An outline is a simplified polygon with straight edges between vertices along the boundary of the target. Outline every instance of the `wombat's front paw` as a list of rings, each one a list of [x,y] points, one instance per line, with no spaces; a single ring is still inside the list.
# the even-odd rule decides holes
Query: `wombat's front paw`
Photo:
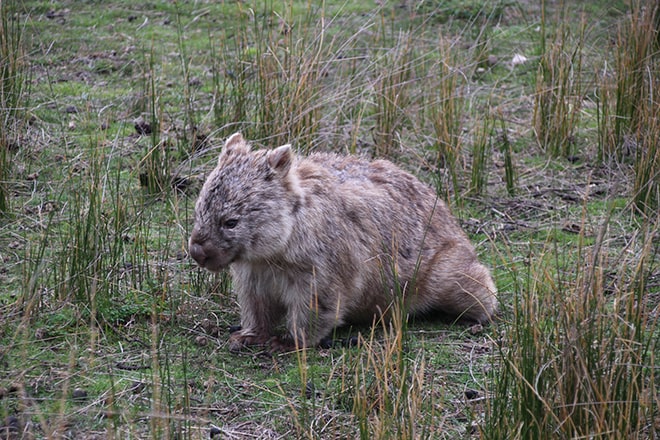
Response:
[[[259,345],[264,345],[269,341],[270,337],[266,335],[257,335],[250,333],[240,330],[242,331],[237,331],[231,334],[229,338],[229,350],[232,352],[239,352],[244,348],[248,346]]]
[[[297,347],[293,339],[286,337],[278,337],[276,336],[271,338],[268,342],[268,346],[271,353],[283,353],[295,351],[304,347]]]

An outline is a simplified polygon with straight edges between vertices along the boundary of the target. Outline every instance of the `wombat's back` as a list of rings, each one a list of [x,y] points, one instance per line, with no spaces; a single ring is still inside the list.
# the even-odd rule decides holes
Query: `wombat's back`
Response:
[[[413,176],[385,160],[369,161],[351,156],[341,156],[330,154],[313,154],[298,161],[293,169],[297,176],[304,196],[302,214],[296,223],[299,227],[293,237],[310,241],[311,247],[303,246],[307,259],[335,274],[347,290],[354,292],[355,308],[349,298],[343,299],[348,311],[355,309],[355,315],[361,315],[363,304],[371,302],[379,307],[389,307],[397,284],[407,297],[407,303],[413,312],[432,312],[436,310],[481,322],[489,320],[496,307],[495,288],[487,269],[478,262],[472,245],[442,200],[438,198],[433,190]]]

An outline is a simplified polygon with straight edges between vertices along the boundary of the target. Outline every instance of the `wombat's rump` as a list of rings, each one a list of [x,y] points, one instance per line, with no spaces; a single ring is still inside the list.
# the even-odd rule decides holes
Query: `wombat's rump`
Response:
[[[228,139],[219,157],[218,165],[205,182],[195,206],[195,224],[189,243],[190,254],[199,265],[211,271],[219,271],[229,266],[241,311],[241,330],[230,336],[230,348],[235,350],[245,345],[287,341],[292,347],[314,346],[335,327],[348,323],[371,321],[375,315],[387,313],[396,298],[401,299],[409,314],[441,312],[461,319],[483,323],[490,320],[497,308],[496,290],[488,269],[478,262],[474,249],[454,218],[433,190],[386,160],[367,161],[353,156],[314,154],[307,157],[296,157],[288,144],[269,151],[252,151],[241,135],[237,132]],[[286,340],[273,339],[275,327],[284,320],[288,331]]]

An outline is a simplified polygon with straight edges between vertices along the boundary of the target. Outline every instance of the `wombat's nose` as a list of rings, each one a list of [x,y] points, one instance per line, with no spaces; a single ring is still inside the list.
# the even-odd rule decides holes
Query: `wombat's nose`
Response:
[[[199,265],[203,267],[207,257],[206,253],[201,245],[197,243],[191,242],[189,247],[189,251],[190,255]]]

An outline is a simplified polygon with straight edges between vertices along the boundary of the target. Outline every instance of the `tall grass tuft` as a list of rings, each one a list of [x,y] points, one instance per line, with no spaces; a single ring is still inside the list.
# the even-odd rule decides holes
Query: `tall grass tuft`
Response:
[[[147,119],[136,122],[142,127],[136,127],[140,133],[150,140],[146,144],[145,151],[140,163],[140,173],[139,177],[141,185],[146,188],[149,194],[160,195],[168,190],[172,181],[171,175],[172,163],[170,151],[170,140],[161,136],[162,114],[159,87],[155,65],[155,56],[153,45],[146,61],[147,67],[143,85],[144,89],[143,93],[147,98]],[[190,116],[188,109],[186,109],[186,122]]]
[[[384,53],[377,63],[377,70],[379,74],[375,82],[374,87],[376,106],[376,118],[374,130],[374,139],[376,146],[376,156],[389,156],[399,144],[402,128],[407,117],[405,110],[410,104],[410,95],[409,88],[413,73],[412,69],[414,56],[412,34],[402,31],[397,35],[395,44]]]
[[[271,3],[266,2],[260,12],[250,9],[241,10],[241,21],[231,34],[230,44],[223,44],[219,49],[219,55],[226,67],[223,75],[217,66],[214,78],[217,96],[225,97],[227,103],[222,103],[216,98],[216,121],[222,126],[229,124],[238,127],[253,139],[269,139],[269,144],[284,144],[295,138],[304,148],[310,144],[320,128],[322,109],[328,98],[324,93],[324,80],[332,60],[337,56],[332,52],[336,47],[325,33],[327,25],[325,15],[317,16],[314,6],[309,4],[304,12],[294,12],[293,2],[285,2],[282,12],[276,11]]]
[[[347,389],[352,399],[352,411],[357,420],[360,439],[423,438],[429,435],[427,424],[421,421],[432,418],[433,406],[426,400],[425,383],[425,375],[426,363],[422,351],[415,356],[407,352],[407,337],[405,327],[405,315],[395,312],[391,322],[382,326],[382,339],[377,339],[374,329],[368,338],[360,338],[360,354],[355,358],[352,368],[352,377],[347,378]]]
[[[184,36],[184,28],[181,21],[181,15],[178,4],[175,2],[176,14],[176,20],[177,40],[180,68],[181,66],[181,72],[183,91],[183,106],[184,113],[183,126],[181,130],[183,144],[186,146],[195,142],[195,136],[198,129],[195,114],[195,110],[194,97],[192,92],[191,83],[192,78],[190,73],[191,67],[191,60],[189,58]]]
[[[468,191],[470,195],[482,195],[488,181],[488,157],[490,156],[492,148],[492,138],[493,122],[492,118],[488,117],[482,122],[481,126],[476,128],[472,144],[472,162],[470,187]]]
[[[109,322],[117,314],[111,299],[118,294],[118,280],[123,265],[127,224],[129,220],[127,205],[128,201],[120,186],[121,173],[119,169],[110,171],[108,167],[109,159],[101,150],[99,141],[90,140],[88,152],[89,169],[85,170],[81,176],[70,176],[72,180],[79,182],[79,189],[67,203],[68,220],[59,225],[60,250],[56,257],[51,274],[53,278],[52,283],[56,287],[53,293],[60,301],[74,304],[80,308],[81,317],[89,318],[94,323],[97,319],[97,313]]]
[[[459,67],[456,52],[448,41],[442,41],[439,47],[439,61],[437,66],[439,82],[437,89],[437,101],[430,110],[432,124],[435,136],[435,144],[434,149],[436,156],[435,160],[438,171],[445,170],[445,175],[437,178],[440,192],[444,192],[445,199],[449,199],[449,188],[452,188],[457,204],[460,203],[459,176],[463,144],[463,122],[465,110],[464,86],[465,78]]]
[[[653,84],[648,81],[649,77],[657,66],[658,55],[653,53],[656,42],[655,16],[658,12],[658,5],[651,7],[646,7],[643,1],[632,1],[629,13],[619,29],[617,44],[616,77],[616,97],[614,127],[614,139],[617,146],[624,144],[626,137],[638,131],[646,120],[647,100],[652,97],[648,93]]]
[[[628,20],[619,33],[619,42],[617,90],[617,103],[614,133],[617,144],[626,144],[626,136],[630,136],[630,142],[634,143],[634,171],[635,175],[633,200],[638,210],[649,215],[657,214],[660,197],[660,149],[657,144],[660,137],[660,104],[660,80],[658,73],[660,66],[660,48],[657,42],[660,35],[660,30],[657,25],[660,14],[660,5],[643,7],[642,2],[634,2]]]
[[[647,282],[657,262],[658,225],[648,227],[633,238],[629,247],[613,267],[608,254],[605,221],[593,245],[587,248],[583,236],[576,255],[566,259],[565,251],[550,243],[524,272],[513,271],[522,283],[514,298],[512,318],[504,325],[503,339],[499,344],[499,355],[486,422],[481,434],[488,439],[571,439],[575,438],[630,439],[653,438],[653,419],[657,406],[657,360],[653,355],[660,347],[659,328],[657,321],[658,305],[651,302],[647,296]],[[571,266],[574,257],[580,262],[577,268]]]
[[[656,217],[660,206],[660,147],[658,143],[660,136],[660,99],[660,79],[657,75],[651,80],[654,84],[650,85],[649,96],[644,105],[647,109],[643,117],[637,132],[637,145],[634,162],[634,172],[633,201],[638,211],[652,218]]]
[[[543,13],[541,22],[540,45],[541,57],[536,82],[536,89],[533,121],[537,140],[542,149],[551,157],[566,157],[572,154],[576,129],[579,122],[580,111],[583,95],[581,83],[582,67],[582,54],[584,43],[585,19],[581,20],[577,36],[573,35],[573,31],[566,16],[568,10],[564,6],[558,20],[560,24],[553,33],[554,37],[548,48],[546,41],[547,26],[545,12],[545,2],[542,2]]]
[[[657,141],[660,131],[658,120],[660,114],[658,103],[660,99],[660,81],[657,74],[660,64],[657,21],[660,14],[660,6],[646,6],[640,1],[633,1],[630,10],[619,27],[616,49],[615,71],[613,75],[605,67],[603,74],[598,76],[598,133],[599,143],[598,156],[601,161],[632,161],[635,174],[633,200],[639,211],[649,214],[657,211],[660,198],[660,152]]]
[[[1,2],[0,7],[0,216],[7,215],[10,211],[10,196],[8,183],[11,173],[11,161],[12,150],[17,145],[19,126],[19,116],[27,98],[26,89],[28,81],[28,68],[25,53],[25,46],[23,26],[19,19],[16,2]]]
[[[513,161],[513,152],[511,143],[508,134],[506,124],[503,117],[500,117],[501,127],[501,134],[499,138],[500,148],[504,160],[505,176],[506,189],[509,196],[514,196],[516,191],[516,170]]]

